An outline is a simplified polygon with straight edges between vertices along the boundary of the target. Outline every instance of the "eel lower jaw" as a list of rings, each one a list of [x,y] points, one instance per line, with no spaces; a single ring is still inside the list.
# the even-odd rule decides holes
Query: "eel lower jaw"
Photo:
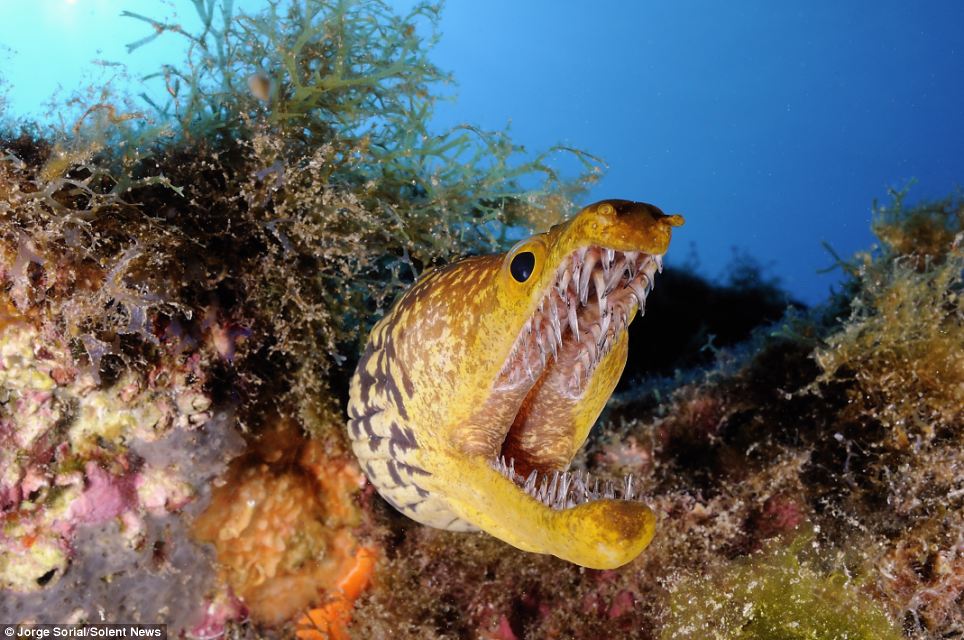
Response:
[[[647,506],[638,501],[601,498],[557,509],[533,500],[497,470],[478,457],[451,459],[452,469],[471,481],[451,483],[445,486],[449,505],[458,516],[494,536],[525,551],[550,554],[584,567],[596,569],[615,569],[632,561],[649,545],[655,532],[656,517]],[[557,482],[563,481],[560,473]]]
[[[533,469],[525,477],[516,471],[514,459],[500,457],[492,463],[493,468],[516,485],[526,494],[550,508],[556,510],[570,509],[581,504],[601,500],[637,501],[641,497],[631,473],[618,482],[607,480],[600,481],[598,477],[593,478],[589,472],[579,471],[557,470],[549,472]]]

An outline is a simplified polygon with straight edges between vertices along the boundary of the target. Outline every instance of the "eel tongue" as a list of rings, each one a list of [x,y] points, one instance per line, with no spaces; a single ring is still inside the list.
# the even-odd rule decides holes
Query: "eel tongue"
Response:
[[[572,382],[574,369],[582,366],[584,346],[576,342],[568,342],[560,350],[558,359],[553,360],[522,402],[506,435],[500,454],[508,460],[514,460],[518,472],[527,476],[534,468],[543,471],[567,468],[575,453],[580,449],[620,378],[628,349],[628,338],[625,330],[616,340],[612,348],[581,381],[578,393],[573,392]]]

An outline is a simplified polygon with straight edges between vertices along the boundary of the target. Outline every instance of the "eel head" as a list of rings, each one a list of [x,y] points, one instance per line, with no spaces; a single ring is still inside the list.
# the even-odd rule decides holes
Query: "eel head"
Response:
[[[627,327],[637,313],[643,311],[674,227],[683,224],[682,216],[667,216],[651,204],[609,199],[586,207],[573,219],[521,241],[506,254],[463,260],[425,277],[400,300],[380,330],[382,345],[392,341],[390,357],[397,363],[385,363],[385,374],[405,378],[396,399],[405,405],[405,423],[418,447],[411,457],[426,474],[419,479],[419,492],[429,503],[420,519],[417,508],[409,515],[425,523],[454,529],[476,527],[526,551],[549,553],[589,568],[613,568],[631,561],[648,545],[654,533],[655,517],[637,498],[631,477],[617,485],[593,483],[587,475],[567,470],[617,383],[627,360]]]

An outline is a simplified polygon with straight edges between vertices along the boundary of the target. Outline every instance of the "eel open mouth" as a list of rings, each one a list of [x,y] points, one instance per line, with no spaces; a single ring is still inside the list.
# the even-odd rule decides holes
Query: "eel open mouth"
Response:
[[[632,476],[618,483],[594,481],[587,473],[565,471],[617,381],[625,362],[626,330],[637,309],[642,313],[656,273],[662,270],[662,256],[595,246],[579,248],[562,260],[538,308],[519,333],[494,386],[494,394],[486,408],[501,416],[502,429],[493,430],[487,453],[496,469],[524,492],[553,509],[565,509],[602,498],[636,499]],[[622,356],[608,357],[614,349],[622,349]]]

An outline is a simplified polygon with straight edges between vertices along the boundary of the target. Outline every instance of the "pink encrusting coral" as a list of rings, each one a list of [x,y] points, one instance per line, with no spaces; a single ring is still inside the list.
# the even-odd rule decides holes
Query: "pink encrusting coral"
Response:
[[[5,398],[0,433],[2,464],[0,474],[0,583],[4,589],[29,593],[56,583],[66,572],[74,552],[73,540],[78,530],[115,521],[119,524],[119,544],[135,548],[144,542],[144,515],[163,515],[184,507],[194,493],[173,466],[156,467],[129,450],[133,442],[157,441],[176,428],[196,428],[210,416],[198,363],[190,358],[171,362],[165,375],[150,380],[133,372],[124,373],[110,388],[97,383],[86,365],[73,357],[67,336],[59,333],[56,323],[46,322],[29,307],[20,311],[10,299],[0,302],[0,388]],[[12,268],[6,275],[14,278],[18,271]]]

